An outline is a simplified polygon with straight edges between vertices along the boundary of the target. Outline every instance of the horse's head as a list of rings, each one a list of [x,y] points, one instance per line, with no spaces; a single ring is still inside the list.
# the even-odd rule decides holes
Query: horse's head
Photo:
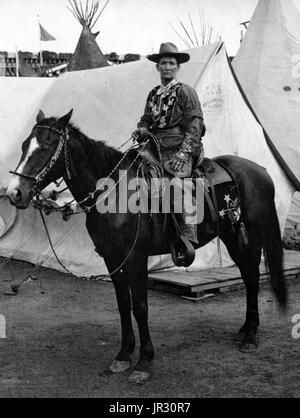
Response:
[[[65,170],[64,149],[68,137],[66,128],[72,115],[73,110],[59,119],[51,118],[46,118],[41,109],[36,119],[37,123],[33,128],[31,133],[27,139],[22,143],[22,156],[10,182],[7,190],[7,194],[11,203],[20,209],[24,209],[28,207],[31,199],[36,192],[42,190],[52,182],[62,177]]]

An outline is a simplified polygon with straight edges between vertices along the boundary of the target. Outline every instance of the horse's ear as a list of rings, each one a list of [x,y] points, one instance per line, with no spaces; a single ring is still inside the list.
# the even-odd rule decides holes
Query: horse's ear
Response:
[[[65,128],[70,121],[71,117],[72,117],[73,109],[71,109],[71,111],[67,114],[60,118],[55,122],[55,126],[57,129],[61,129]]]
[[[39,112],[36,118],[36,122],[39,123],[44,119],[45,119],[45,115],[43,111],[41,110],[39,110]]]

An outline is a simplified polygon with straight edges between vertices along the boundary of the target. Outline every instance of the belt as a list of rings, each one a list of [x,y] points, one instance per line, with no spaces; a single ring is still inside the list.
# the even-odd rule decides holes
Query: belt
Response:
[[[172,128],[162,129],[153,129],[154,133],[158,135],[159,134],[163,135],[164,134],[172,134],[170,133],[177,134],[183,134],[182,129],[178,126],[176,126]]]
[[[163,148],[171,149],[176,148],[180,145],[181,145],[185,137],[184,133],[181,131],[180,127],[173,127],[175,128],[165,129],[157,129],[157,130],[153,132],[158,139],[160,143]]]

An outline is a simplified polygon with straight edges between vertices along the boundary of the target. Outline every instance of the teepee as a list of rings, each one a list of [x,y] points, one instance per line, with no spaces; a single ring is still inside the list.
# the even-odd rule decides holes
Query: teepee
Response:
[[[81,1],[73,0],[69,0],[70,7],[67,7],[83,27],[76,49],[70,62],[68,67],[68,71],[75,71],[93,69],[108,66],[107,60],[101,51],[95,39],[100,32],[92,33],[93,28],[102,14],[109,1],[107,0],[103,7],[100,10],[100,0],[86,0],[85,7]]]

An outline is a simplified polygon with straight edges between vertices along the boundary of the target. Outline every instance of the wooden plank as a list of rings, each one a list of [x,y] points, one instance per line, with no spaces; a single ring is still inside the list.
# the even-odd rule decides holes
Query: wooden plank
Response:
[[[191,292],[194,292],[214,290],[219,289],[223,287],[233,286],[236,285],[243,284],[243,280],[240,278],[236,278],[234,279],[228,280],[221,282],[215,282],[209,285],[205,284],[207,285],[198,284],[197,286],[193,286],[191,289]]]
[[[204,294],[209,291],[214,292],[226,292],[240,288],[243,284],[238,267],[233,267],[209,269],[189,272],[185,271],[158,271],[149,274],[149,287],[155,289],[183,295],[197,297]],[[289,251],[285,251],[284,258],[284,274],[287,278],[296,277],[300,277],[300,252]],[[269,275],[263,261],[260,267],[261,274],[260,278],[261,282],[269,281]]]

